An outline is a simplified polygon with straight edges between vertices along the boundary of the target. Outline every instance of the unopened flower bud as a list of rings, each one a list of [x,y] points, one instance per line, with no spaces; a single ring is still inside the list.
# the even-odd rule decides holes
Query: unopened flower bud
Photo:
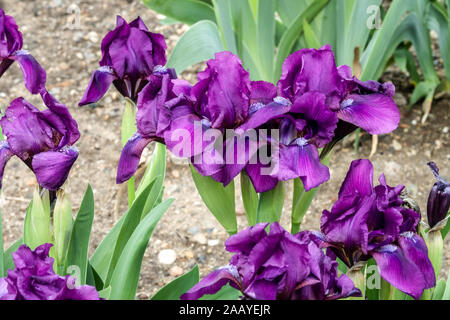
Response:
[[[430,192],[427,205],[427,213],[428,223],[431,229],[433,228],[439,223],[445,219],[449,210],[450,206],[450,184],[444,178],[439,175],[439,169],[433,161],[428,164],[436,178],[437,182],[433,186]]]

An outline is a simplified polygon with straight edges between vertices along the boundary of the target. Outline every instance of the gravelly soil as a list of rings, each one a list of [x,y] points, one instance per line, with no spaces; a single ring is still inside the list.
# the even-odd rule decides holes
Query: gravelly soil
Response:
[[[120,136],[120,125],[123,100],[113,88],[96,107],[76,107],[101,56],[100,43],[105,33],[115,26],[115,16],[119,14],[129,21],[140,15],[151,31],[162,33],[166,38],[170,50],[187,27],[181,24],[169,25],[159,24],[155,13],[148,9],[139,1],[112,0],[97,1],[65,0],[23,1],[3,0],[3,7],[8,14],[14,16],[24,35],[25,48],[35,56],[48,72],[48,87],[57,98],[68,106],[79,125],[82,136],[76,144],[80,151],[80,155],[71,173],[66,189],[70,194],[74,207],[78,207],[87,184],[91,182],[96,198],[96,213],[91,241],[91,253],[115,222],[114,209],[119,187],[115,185],[116,168],[121,149]],[[138,298],[145,299],[176,276],[187,271],[198,262],[202,276],[219,266],[226,264],[230,256],[222,249],[226,233],[207,210],[196,191],[187,167],[169,159],[165,198],[174,197],[176,200],[159,224],[153,235],[143,263]],[[395,97],[402,112],[401,126],[392,134],[380,137],[378,150],[372,159],[376,176],[384,172],[390,185],[405,184],[424,211],[428,192],[434,182],[426,164],[430,160],[436,161],[445,175],[450,176],[449,166],[450,154],[450,101],[447,97],[434,102],[432,113],[426,125],[420,125],[421,110],[417,105],[410,113],[406,105],[412,89],[406,75],[393,71],[385,75],[386,80],[393,80],[399,92]],[[4,188],[0,199],[5,231],[5,245],[9,246],[21,235],[25,211],[36,183],[33,175],[19,159],[12,159],[7,165],[3,182]],[[351,161],[356,157],[350,142],[338,146],[331,163],[331,180],[324,185],[306,216],[303,228],[319,228],[320,214],[336,200],[339,187]],[[15,64],[0,80],[0,105],[3,111],[12,99],[23,96],[38,107],[43,107],[39,98],[28,93],[24,87],[19,67]],[[176,261],[169,265],[160,264],[157,254],[164,249],[175,250]],[[361,139],[360,158],[369,157],[371,143],[370,136],[364,135]],[[288,228],[291,198],[288,197],[282,223]],[[238,201],[238,220],[241,228],[245,226],[245,217],[242,204]],[[447,270],[450,264],[449,244],[447,240],[445,262]],[[195,80],[194,72],[186,72],[183,77],[191,81]],[[121,213],[126,207],[126,198],[120,202]],[[144,155],[144,162],[152,153],[148,150]]]

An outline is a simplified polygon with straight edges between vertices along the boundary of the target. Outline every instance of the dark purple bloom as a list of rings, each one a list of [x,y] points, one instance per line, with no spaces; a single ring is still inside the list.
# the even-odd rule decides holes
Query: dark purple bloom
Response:
[[[0,145],[0,182],[3,175],[4,167],[11,156],[16,155],[35,173],[38,182],[41,186],[50,190],[56,190],[60,188],[67,178],[70,170],[78,155],[77,149],[71,146],[79,139],[80,134],[76,123],[65,106],[61,104],[44,89],[41,94],[43,100],[48,109],[41,111],[22,98],[18,98],[11,102],[0,122],[3,132],[8,139]]]
[[[188,104],[184,95],[179,91],[183,89],[186,84],[180,80],[172,80],[168,74],[154,74],[148,77],[150,81],[141,91],[138,96],[136,120],[137,124],[137,133],[131,137],[124,147],[119,162],[116,183],[123,183],[132,177],[137,170],[142,152],[149,143],[153,141],[164,143],[164,136],[169,127],[172,115],[170,109],[179,107],[181,109]]]
[[[293,236],[277,223],[271,225],[269,235],[265,230],[268,224],[261,224],[248,228],[229,238],[226,242],[226,250],[236,253],[228,266],[218,269],[207,276],[180,298],[193,301],[206,294],[214,294],[227,284],[241,291],[245,298],[259,300],[334,300],[354,296],[361,296],[361,292],[357,289],[349,278],[344,275],[338,276],[337,263],[333,257],[325,255],[319,245],[320,241],[312,232],[303,232]]]
[[[432,228],[445,219],[449,210],[450,206],[450,183],[446,181],[443,177],[439,175],[439,170],[437,166],[434,162],[430,162],[429,165],[437,181],[433,186],[431,190],[428,198],[427,207],[427,213],[428,223],[431,229]]]
[[[326,96],[326,103],[337,115],[340,120],[350,123],[365,130],[371,134],[388,134],[397,128],[400,118],[400,113],[393,99],[395,89],[392,83],[381,84],[375,81],[362,82],[351,75],[351,69],[347,66],[336,67],[335,58],[330,46],[327,45],[318,50],[312,49],[302,49],[289,56],[283,64],[282,75],[278,85],[280,95],[292,101],[308,92],[315,91],[320,92]]]
[[[185,87],[184,93],[187,98],[185,104],[171,107],[172,117],[170,127],[165,134],[165,141],[169,149],[179,157],[190,157],[195,168],[204,176],[210,176],[215,180],[227,186],[244,168],[257,149],[257,139],[249,139],[245,135],[247,130],[256,128],[278,113],[275,107],[259,112],[251,109],[259,104],[272,102],[273,98],[276,94],[276,89],[272,84],[261,81],[251,82],[248,72],[244,69],[239,58],[231,53],[224,51],[216,54],[215,59],[207,61],[207,68],[198,75],[199,80],[197,84],[191,88]],[[286,112],[287,108],[281,108],[282,112]],[[184,133],[183,137],[179,136]]]
[[[349,267],[373,257],[377,263],[381,276],[395,287],[417,299],[421,296],[424,290],[435,286],[435,278],[433,268],[428,256],[428,251],[424,241],[415,231],[420,220],[420,214],[404,206],[404,202],[400,195],[404,187],[398,186],[394,188],[387,185],[383,174],[379,179],[380,185],[373,187],[373,167],[369,160],[357,160],[352,162],[350,169],[339,192],[339,199],[333,206],[331,211],[324,210],[321,222],[321,229],[325,236],[325,241],[330,245],[330,249]]]
[[[39,64],[34,57],[24,50],[22,50],[23,42],[22,35],[13,17],[6,15],[0,7],[0,78],[15,60],[18,62],[23,73],[25,86],[32,94],[36,94],[45,88],[46,78],[46,72]]]
[[[88,87],[82,99],[79,104],[80,106],[96,102],[101,99],[112,83],[122,95],[136,102],[138,93],[152,80],[148,78],[155,73],[167,73],[174,77],[174,70],[167,70],[163,67],[166,63],[166,44],[163,36],[149,31],[140,17],[128,24],[122,17],[117,16],[117,21],[116,28],[108,33],[104,38],[101,45],[102,54],[102,58],[100,62],[100,68],[94,72]]]
[[[43,244],[33,251],[25,245],[20,246],[16,252],[12,253],[15,266],[15,270],[8,270],[8,276],[0,279],[0,300],[99,300],[99,295],[95,288],[89,285],[75,286],[76,279],[70,276],[61,276],[54,273],[53,268],[53,259],[48,256],[52,244]]]

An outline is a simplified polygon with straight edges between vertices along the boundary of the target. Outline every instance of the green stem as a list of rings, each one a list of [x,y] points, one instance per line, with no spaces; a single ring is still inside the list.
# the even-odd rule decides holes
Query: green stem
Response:
[[[298,233],[300,231],[300,227],[305,215],[309,208],[320,187],[311,190],[306,192],[302,183],[300,179],[295,179],[294,182],[293,200],[291,222],[291,233],[294,234]],[[332,152],[331,151],[321,160],[322,164],[328,166],[330,162]]]
[[[381,279],[380,298],[380,300],[392,300],[393,294],[393,288],[387,281],[382,278]]]
[[[360,297],[352,297],[347,299],[350,300],[365,300],[366,282],[365,276],[362,271],[362,269],[364,266],[362,263],[361,265],[355,266],[350,269],[347,271],[347,275],[353,282],[355,286],[356,287],[361,290],[362,296]]]
[[[136,123],[136,107],[133,101],[127,98],[125,100],[125,106],[123,114],[122,122],[121,135],[122,146],[124,146],[137,130]],[[130,208],[135,199],[135,181],[134,176],[127,181],[128,199],[128,204]]]

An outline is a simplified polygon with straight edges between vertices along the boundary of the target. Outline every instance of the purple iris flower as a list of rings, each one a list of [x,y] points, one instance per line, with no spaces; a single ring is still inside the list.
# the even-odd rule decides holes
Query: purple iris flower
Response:
[[[450,206],[450,183],[446,181],[443,177],[439,175],[439,170],[437,166],[434,162],[430,162],[429,165],[437,181],[433,186],[428,198],[427,207],[427,213],[428,223],[431,229],[432,228],[445,219],[449,210]]]
[[[400,116],[399,111],[393,99],[395,88],[391,82],[381,84],[375,81],[363,82],[352,76],[350,67],[346,66],[336,67],[335,57],[330,46],[326,45],[320,49],[302,49],[290,55],[283,64],[282,73],[278,86],[280,95],[292,101],[305,94],[312,91],[318,91],[326,96],[326,105],[335,112],[340,120],[361,128],[374,135],[390,133],[398,127]]]
[[[128,24],[121,16],[117,16],[116,28],[108,33],[104,38],[101,45],[102,55],[99,67],[93,74],[87,89],[82,99],[79,104],[80,106],[98,102],[104,95],[112,83],[121,94],[135,102],[137,101],[138,93],[151,81],[150,76],[155,73],[168,73],[174,78],[176,77],[173,69],[165,69],[166,59],[165,51],[167,47],[163,36],[149,31],[140,17]]]
[[[155,141],[165,143],[164,137],[166,132],[169,128],[172,117],[176,116],[173,110],[178,110],[178,113],[186,114],[185,109],[189,107],[189,101],[185,94],[189,87],[186,81],[175,79],[174,81],[168,73],[158,74],[157,72],[149,77],[149,82],[141,91],[138,96],[136,117],[137,127],[137,131],[129,140],[123,148],[119,162],[116,180],[118,184],[125,182],[133,176],[138,167],[141,155],[144,149],[150,142]]]
[[[214,294],[227,284],[241,291],[245,299],[266,300],[334,300],[354,296],[361,296],[361,292],[346,275],[338,276],[337,263],[333,257],[325,255],[319,246],[320,240],[312,232],[303,232],[293,236],[277,223],[271,225],[269,235],[265,230],[269,224],[258,224],[230,237],[225,244],[228,251],[236,253],[231,260],[229,265],[218,269],[212,272],[186,293],[182,295],[180,299],[195,300],[206,294]]]
[[[70,276],[61,276],[54,273],[53,268],[53,259],[48,256],[52,244],[43,244],[33,251],[25,245],[20,246],[17,251],[12,254],[15,265],[15,270],[8,270],[8,275],[4,278],[0,278],[0,300],[99,300],[99,295],[95,288],[89,285],[75,286],[76,279]]]
[[[369,160],[354,160],[339,193],[339,198],[330,211],[324,210],[321,222],[321,229],[325,236],[325,241],[330,245],[330,249],[350,268],[359,262],[363,262],[373,257],[377,263],[381,277],[398,289],[417,299],[421,296],[424,290],[435,286],[435,277],[432,265],[428,257],[428,250],[422,238],[415,232],[420,219],[420,214],[404,206],[404,202],[400,196],[404,186],[391,187],[386,184],[384,174],[379,177],[380,186],[373,187],[373,166]]]
[[[59,189],[67,178],[70,170],[78,155],[77,149],[72,146],[80,137],[77,124],[70,114],[66,106],[60,103],[44,89],[40,95],[48,109],[41,111],[22,98],[14,99],[6,110],[4,115],[0,120],[0,124],[7,140],[0,143],[0,182],[7,162],[13,155],[18,156],[35,174],[39,185],[53,191]]]
[[[6,15],[0,7],[0,77],[4,74],[14,61],[18,62],[23,73],[25,86],[32,94],[36,94],[45,88],[46,78],[46,73],[33,56],[29,54],[26,50],[22,50],[23,42],[22,35],[13,17]]]
[[[243,67],[239,58],[230,52],[225,51],[216,54],[214,59],[208,61],[206,70],[198,74],[199,81],[191,88],[184,86],[183,94],[186,98],[185,103],[170,108],[172,116],[169,129],[165,134],[165,142],[169,149],[178,156],[191,158],[194,167],[204,176],[210,176],[215,180],[227,185],[241,172],[257,150],[259,145],[256,137],[245,137],[247,130],[256,128],[272,118],[274,114],[286,113],[289,108],[280,104],[272,103],[276,93],[276,88],[271,84],[263,81],[251,82],[249,74]],[[256,106],[267,103],[271,104],[271,108],[259,111]],[[184,132],[185,136],[180,135]]]

